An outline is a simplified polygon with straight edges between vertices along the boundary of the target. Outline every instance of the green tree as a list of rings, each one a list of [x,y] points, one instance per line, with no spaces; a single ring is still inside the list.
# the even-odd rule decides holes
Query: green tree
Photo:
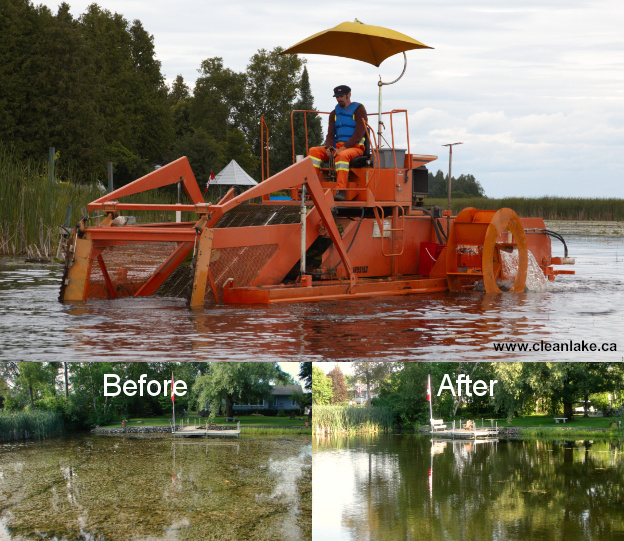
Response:
[[[168,98],[171,105],[175,105],[182,101],[187,99],[191,96],[191,92],[182,75],[177,75],[169,90],[168,94]]]
[[[226,164],[234,160],[251,176],[257,172],[260,160],[253,154],[251,145],[246,140],[243,133],[238,128],[229,128],[224,152]]]
[[[312,362],[301,362],[300,367],[299,378],[305,381],[305,389],[311,392],[312,388]]]
[[[381,385],[390,375],[394,368],[393,362],[391,363],[380,361],[361,361],[353,363],[353,374],[358,380],[362,381],[366,384],[368,400],[367,405],[371,406],[371,385]]]
[[[18,367],[19,373],[16,380],[17,385],[23,389],[27,394],[32,409],[35,409],[35,398],[41,396],[46,391],[54,393],[54,379],[56,375],[56,367],[50,363],[30,362],[21,362]]]
[[[331,404],[339,404],[348,401],[348,394],[346,385],[344,375],[337,365],[333,370],[328,373],[328,377],[332,380],[332,393]]]
[[[284,124],[278,131],[279,140],[275,145],[271,159],[275,156],[278,164],[284,167],[293,163],[293,147],[292,143],[294,140],[294,150],[296,154],[307,155],[307,150],[311,147],[320,145],[324,141],[320,115],[312,113],[294,113],[293,115],[289,114],[283,120]],[[304,65],[299,90],[299,98],[291,108],[295,111],[315,111],[314,101],[311,91],[307,69]],[[307,138],[306,135],[306,124],[307,126]]]
[[[200,75],[196,81],[193,100],[191,105],[190,118],[192,128],[201,128],[218,142],[224,142],[227,138],[229,127],[234,124],[243,99],[245,94],[245,75],[234,72],[228,68],[224,68],[222,57],[213,57],[202,61],[199,71]]]
[[[39,159],[47,155],[48,147],[53,146],[59,151],[65,168],[71,167],[84,179],[104,170],[106,161],[116,158],[107,150],[119,146],[148,163],[153,164],[162,159],[173,138],[171,114],[167,99],[167,90],[154,53],[153,39],[137,20],[130,25],[121,15],[110,13],[93,3],[81,17],[73,20],[67,3],[61,4],[55,17],[45,6],[34,7],[29,0],[5,0],[0,11],[0,78],[2,85],[0,96],[0,140],[11,147],[18,157]],[[116,171],[116,181],[126,182],[125,171]]]
[[[471,173],[467,175],[462,174],[458,178],[452,177],[451,187],[452,197],[456,198],[469,197],[485,197],[484,189]],[[444,175],[442,171],[438,170],[435,175],[429,172],[429,197],[434,198],[446,198],[448,190],[448,174]]]
[[[588,401],[590,394],[615,390],[622,376],[621,366],[610,363],[583,362],[561,363],[557,362],[531,363],[492,363],[493,371],[499,383],[495,399],[498,408],[506,412],[509,419],[517,413],[534,412],[538,408],[556,415],[563,407],[563,415],[568,418],[573,418],[574,404],[579,401]]]
[[[198,377],[193,387],[193,391],[196,395],[199,404],[209,404],[211,419],[216,416],[223,402],[225,403],[225,414],[229,417],[233,416],[233,404],[238,403],[257,403],[270,397],[272,383],[278,383],[287,384],[292,382],[292,378],[281,370],[276,363],[261,362],[255,363],[212,363],[208,373]]]
[[[181,137],[177,139],[173,146],[173,155],[178,157],[183,156],[187,157],[198,183],[205,184],[210,177],[211,170],[217,172],[223,168],[227,163],[224,151],[224,146],[217,141],[213,136],[206,132],[204,128],[201,127],[191,130]]]
[[[261,156],[260,139],[260,119],[263,115],[270,131],[270,148],[272,152],[270,161],[271,175],[291,165],[290,115],[301,84],[300,77],[303,61],[296,55],[282,55],[282,48],[278,47],[270,51],[262,49],[252,56],[245,72],[246,80],[244,99],[236,117],[237,124],[242,130],[257,156]]]
[[[325,374],[322,369],[316,366],[312,366],[312,400],[314,405],[326,405],[330,403],[333,395],[333,391],[332,380],[327,376]]]
[[[259,166],[261,153],[260,144],[260,120],[263,115],[270,132],[271,175],[292,164],[291,113],[294,107],[314,109],[307,73],[300,74],[304,62],[295,55],[281,55],[282,49],[277,48],[271,51],[262,49],[252,56],[244,72],[238,73],[224,66],[222,57],[208,58],[201,63],[193,97],[178,100],[173,112],[176,135],[181,138],[193,138],[192,133],[200,128],[222,148],[226,163],[234,159],[253,177],[259,180],[261,176]],[[320,121],[315,114],[308,118],[308,129],[310,140],[316,142],[320,137]],[[183,147],[182,143],[176,143],[171,152],[178,158]],[[298,138],[303,139],[303,118],[300,118],[299,134]],[[299,94],[300,100],[294,103]],[[193,168],[200,166],[192,164]]]

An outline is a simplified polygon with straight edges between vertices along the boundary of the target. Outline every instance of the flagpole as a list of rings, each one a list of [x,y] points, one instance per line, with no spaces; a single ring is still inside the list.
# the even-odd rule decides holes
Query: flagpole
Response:
[[[173,371],[172,371],[171,392],[171,397],[173,408],[173,432],[175,433],[176,422],[175,415],[175,405],[174,384],[174,378]]]
[[[427,397],[429,402],[430,414],[430,418],[431,422],[433,420],[432,407],[432,395],[431,388],[430,375],[428,375],[427,390]]]

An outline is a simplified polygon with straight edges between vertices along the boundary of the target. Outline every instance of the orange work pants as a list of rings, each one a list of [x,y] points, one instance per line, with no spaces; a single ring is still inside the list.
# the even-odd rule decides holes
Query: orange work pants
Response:
[[[349,162],[355,158],[363,155],[364,149],[362,145],[358,145],[350,148],[343,148],[343,143],[338,143],[337,147],[338,151],[335,157],[335,165],[337,176],[337,190],[345,190],[347,186],[349,169]],[[321,162],[329,160],[329,154],[324,146],[310,148],[308,156],[311,157],[314,166],[317,170],[321,167]]]

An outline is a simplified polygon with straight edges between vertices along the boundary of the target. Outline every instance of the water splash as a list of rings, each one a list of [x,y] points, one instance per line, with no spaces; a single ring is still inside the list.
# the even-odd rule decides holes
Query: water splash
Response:
[[[542,292],[550,290],[550,283],[544,274],[531,251],[529,249],[528,254],[528,259],[527,276],[525,290],[535,292]],[[512,252],[505,252],[501,250],[502,275],[509,277],[505,280],[500,284],[507,288],[511,288],[516,278],[519,261],[518,251],[515,247]]]

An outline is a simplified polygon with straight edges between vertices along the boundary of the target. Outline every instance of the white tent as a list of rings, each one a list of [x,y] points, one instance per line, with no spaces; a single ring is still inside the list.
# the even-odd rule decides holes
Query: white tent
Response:
[[[211,186],[215,185],[224,186],[222,185],[235,186],[235,185],[242,186],[253,186],[257,185],[257,182],[245,172],[235,160],[233,160],[221,171],[220,171],[210,183]]]

